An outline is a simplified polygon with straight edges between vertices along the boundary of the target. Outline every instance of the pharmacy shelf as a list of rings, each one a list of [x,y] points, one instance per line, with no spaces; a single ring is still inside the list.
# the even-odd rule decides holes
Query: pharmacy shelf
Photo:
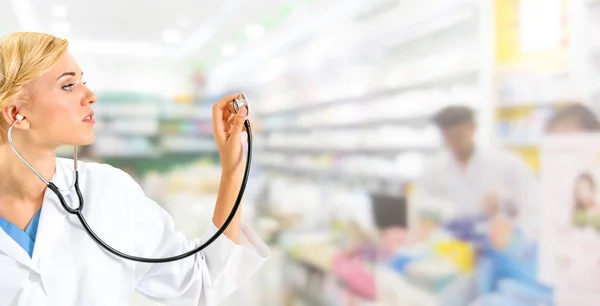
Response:
[[[498,101],[497,108],[503,108],[507,109],[516,108],[520,108],[524,109],[529,108],[531,109],[541,107],[555,107],[575,103],[579,103],[577,98],[558,98],[554,99],[531,101]]]
[[[310,103],[300,103],[301,106],[256,114],[257,118],[262,118],[274,116],[278,116],[291,114],[295,115],[300,113],[312,111],[327,107],[350,104],[348,103],[361,103],[367,100],[379,99],[395,95],[406,91],[431,88],[438,88],[446,86],[450,86],[463,83],[471,83],[476,82],[479,74],[477,70],[466,70],[456,73],[454,73],[430,80],[421,82],[416,82],[412,84],[406,84],[389,89],[385,89],[354,97],[349,97],[322,102]]]
[[[200,140],[204,140],[207,138],[212,138],[214,137],[212,131],[205,131],[201,130],[197,131],[171,131],[164,129],[157,134],[157,135],[163,137],[192,137],[197,138]]]
[[[123,138],[132,137],[156,138],[160,137],[159,132],[147,131],[125,130],[103,129],[96,129],[94,132],[97,137],[125,137]]]
[[[411,181],[407,178],[377,175],[364,173],[349,173],[346,171],[339,171],[328,169],[306,168],[275,165],[271,165],[264,163],[257,163],[259,167],[268,171],[272,171],[278,173],[290,174],[302,177],[306,177],[316,179],[320,179],[340,181],[351,183],[362,182],[371,182],[376,181],[386,183],[394,183],[400,186]]]
[[[393,173],[387,176],[366,173],[352,172],[344,170],[337,170],[317,169],[309,167],[303,168],[297,167],[258,164],[258,170],[275,176],[280,175],[287,177],[293,177],[300,180],[306,180],[318,184],[333,184],[350,188],[356,188],[375,193],[383,193],[393,195],[403,195],[413,182],[411,179],[399,177]]]
[[[318,130],[344,130],[355,129],[372,128],[387,125],[404,125],[416,127],[424,127],[430,124],[430,117],[425,115],[421,116],[417,116],[404,118],[383,118],[375,120],[371,120],[360,122],[351,122],[339,124],[318,124],[307,126],[286,126],[274,128],[269,128],[261,130],[262,133],[301,133],[312,132]]]
[[[384,50],[384,52],[392,52],[401,48],[407,48],[407,45],[417,42],[431,39],[441,32],[446,32],[461,26],[470,26],[472,22],[476,21],[476,6],[470,1],[455,0],[446,5],[435,5],[426,10],[422,10],[419,14],[412,14],[406,18],[398,17],[404,9],[402,7],[395,13],[387,13],[387,18],[393,19],[394,27],[382,27],[382,22],[381,18],[367,27],[363,27],[357,35],[367,37],[347,49],[351,50],[359,49],[358,55],[371,55],[374,50]]]
[[[438,150],[438,147],[410,146],[370,148],[348,148],[306,147],[292,147],[288,146],[284,147],[270,146],[266,146],[262,147],[257,147],[258,151],[266,151],[270,153],[281,153],[291,155],[325,155],[332,154],[355,155],[375,155],[385,157],[394,157],[403,152],[410,151],[418,151],[428,153],[432,153]]]
[[[195,150],[167,150],[147,152],[139,152],[128,154],[100,154],[100,157],[107,159],[124,159],[122,160],[131,159],[165,159],[181,157],[192,157],[199,158],[201,155],[208,154],[214,155],[219,153],[216,149],[199,149]]]
[[[305,289],[300,286],[292,286],[291,290],[292,290],[293,295],[308,303],[307,305],[314,306],[328,306],[329,304],[320,296],[312,293]]]
[[[204,152],[200,153],[196,152],[165,152],[161,153],[142,155],[123,155],[119,156],[115,155],[109,156],[100,156],[103,162],[105,162],[119,168],[135,168],[139,175],[149,171],[168,172],[174,168],[181,165],[193,163],[199,161],[199,160],[210,161],[214,164],[218,164],[219,162],[218,152]]]
[[[515,148],[530,147],[538,147],[540,144],[540,140],[534,140],[530,141],[524,140],[518,141],[520,140],[502,139],[500,141],[499,139],[499,144],[503,147],[511,147]]]

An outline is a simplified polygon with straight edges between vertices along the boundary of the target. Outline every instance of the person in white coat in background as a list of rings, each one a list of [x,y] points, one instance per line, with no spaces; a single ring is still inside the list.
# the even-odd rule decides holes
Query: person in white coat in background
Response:
[[[68,41],[40,33],[18,32],[0,38],[0,186],[0,305],[55,305],[60,306],[129,305],[135,290],[152,300],[168,305],[217,305],[244,283],[270,256],[270,250],[251,229],[241,223],[241,210],[221,237],[201,252],[182,260],[168,263],[139,263],[119,258],[102,249],[84,230],[76,216],[68,214],[62,207],[58,199],[37,176],[20,161],[7,142],[7,128],[20,115],[25,118],[15,124],[12,135],[14,143],[26,160],[42,175],[63,190],[67,204],[77,207],[77,197],[72,187],[74,160],[55,157],[55,149],[62,145],[88,145],[94,141],[92,104],[98,99],[82,79],[82,70],[68,50]],[[231,95],[219,100],[213,107],[214,136],[220,156],[222,168],[221,180],[211,225],[204,238],[189,241],[176,231],[169,215],[156,203],[146,196],[138,184],[125,172],[105,164],[78,162],[79,182],[85,203],[83,214],[98,236],[116,249],[130,255],[155,258],[177,255],[189,250],[207,240],[225,221],[235,201],[241,185],[245,162],[241,138],[247,110],[236,115],[228,113],[226,105],[238,95]]]
[[[459,217],[494,216],[499,213],[518,220],[520,224],[526,227],[531,223],[532,207],[536,204],[534,200],[536,181],[534,174],[520,157],[513,153],[498,149],[487,149],[477,145],[475,141],[476,125],[474,112],[467,106],[449,106],[439,111],[434,117],[433,121],[442,134],[446,149],[439,155],[429,161],[424,172],[415,184],[415,192],[441,199],[453,206],[452,214]],[[534,228],[527,228],[528,232],[533,233]]]

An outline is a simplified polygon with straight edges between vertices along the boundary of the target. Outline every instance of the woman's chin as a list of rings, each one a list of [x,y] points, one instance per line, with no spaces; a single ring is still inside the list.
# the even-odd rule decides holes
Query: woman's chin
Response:
[[[77,137],[76,139],[69,139],[71,140],[67,142],[63,145],[74,146],[84,146],[92,144],[95,140],[95,134],[92,132],[86,135],[81,135],[81,137]]]

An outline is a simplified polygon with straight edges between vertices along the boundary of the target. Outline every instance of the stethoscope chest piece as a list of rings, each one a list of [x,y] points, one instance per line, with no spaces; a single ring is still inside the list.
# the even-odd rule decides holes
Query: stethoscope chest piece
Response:
[[[246,108],[249,114],[248,101],[248,100],[245,94],[244,93],[240,93],[239,97],[233,100],[230,106],[230,111],[237,114],[240,110],[241,108],[246,107]]]

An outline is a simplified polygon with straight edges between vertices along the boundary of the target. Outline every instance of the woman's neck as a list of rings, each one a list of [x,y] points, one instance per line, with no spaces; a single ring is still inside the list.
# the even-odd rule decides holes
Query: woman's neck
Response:
[[[3,142],[0,146],[0,200],[0,206],[18,202],[37,202],[42,198],[46,188],[46,184],[38,178],[36,174],[25,165],[12,150],[7,142]],[[23,141],[16,143],[17,148],[26,161],[47,180],[51,180],[56,168],[55,150],[35,148]]]

